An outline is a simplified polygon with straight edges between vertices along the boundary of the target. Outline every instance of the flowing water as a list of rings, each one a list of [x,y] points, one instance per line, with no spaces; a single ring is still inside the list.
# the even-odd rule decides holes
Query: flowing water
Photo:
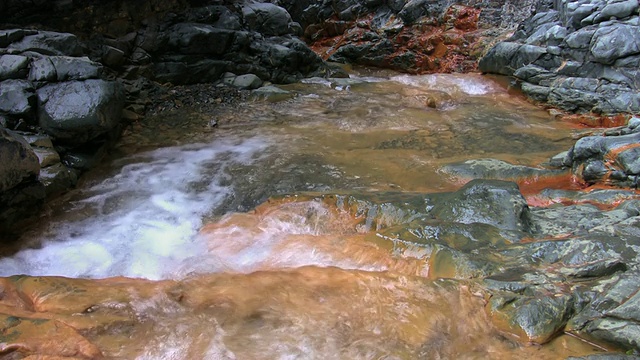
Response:
[[[495,329],[484,309],[486,298],[471,279],[440,279],[445,270],[432,268],[429,249],[409,244],[399,245],[381,235],[338,200],[323,200],[322,195],[344,194],[369,196],[386,192],[413,194],[455,190],[466,180],[451,177],[440,170],[444,164],[478,158],[494,158],[533,167],[571,146],[575,130],[532,105],[498,80],[472,74],[412,76],[360,70],[349,80],[312,79],[282,87],[298,95],[291,99],[275,102],[258,99],[210,114],[169,113],[148,121],[123,139],[111,161],[84,177],[78,189],[52,204],[46,216],[21,238],[22,249],[4,249],[0,265],[0,276],[20,274],[96,279],[95,300],[115,312],[127,310],[136,321],[122,330],[86,332],[108,357],[150,359],[448,359],[523,358],[552,359],[591,353],[599,350],[575,338],[563,335],[543,346],[520,344],[516,338]],[[109,306],[100,284],[128,293],[118,306]],[[70,296],[65,302],[85,306],[82,300]],[[209,127],[214,118],[220,126]],[[41,296],[43,304],[53,298]]]

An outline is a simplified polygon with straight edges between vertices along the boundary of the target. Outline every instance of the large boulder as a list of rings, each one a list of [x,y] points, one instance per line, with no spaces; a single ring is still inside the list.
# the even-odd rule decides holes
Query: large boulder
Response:
[[[285,9],[276,5],[269,3],[247,3],[242,7],[242,12],[244,20],[251,30],[256,31],[268,36],[278,36],[292,33],[291,17]]]
[[[73,81],[49,84],[37,90],[39,123],[43,130],[57,140],[72,144],[82,144],[115,128],[121,120],[121,113],[124,106],[124,98],[122,86],[115,82],[100,80],[87,80],[85,81]]]
[[[75,35],[68,33],[63,33],[44,31],[39,31],[32,34],[26,35],[18,41],[12,43],[7,47],[12,50],[21,52],[32,51],[45,55],[76,56],[81,55],[82,51],[80,43]]]

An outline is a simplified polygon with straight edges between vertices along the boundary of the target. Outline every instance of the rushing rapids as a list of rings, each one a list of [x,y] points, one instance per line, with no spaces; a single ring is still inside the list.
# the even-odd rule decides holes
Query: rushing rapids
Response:
[[[424,208],[402,209],[412,195],[454,191],[471,179],[445,166],[481,158],[492,158],[531,168],[570,146],[576,129],[551,117],[496,80],[471,74],[410,76],[362,70],[350,79],[312,80],[282,87],[296,96],[276,103],[258,99],[216,114],[191,114],[185,111],[163,116],[167,119],[190,117],[183,127],[162,126],[126,135],[111,161],[85,178],[78,189],[52,204],[47,216],[23,235],[20,247],[6,247],[0,260],[3,295],[0,305],[4,326],[0,354],[36,354],[81,358],[196,359],[330,359],[499,358],[554,359],[603,352],[607,347],[562,333],[543,345],[528,344],[525,335],[507,331],[500,317],[487,311],[490,295],[475,278],[460,270],[455,256],[443,260],[441,248],[392,236],[384,229],[403,227],[424,217]],[[576,188],[570,178],[559,176],[547,183],[559,188]],[[494,249],[508,248],[510,241],[495,240]],[[524,186],[539,177],[512,178]],[[366,202],[379,195],[384,199],[377,208]],[[219,127],[211,129],[212,116]]]

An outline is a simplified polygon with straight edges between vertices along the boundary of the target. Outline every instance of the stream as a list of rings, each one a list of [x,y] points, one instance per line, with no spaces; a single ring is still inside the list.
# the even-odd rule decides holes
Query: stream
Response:
[[[468,181],[442,170],[445,165],[473,159],[492,158],[523,166],[538,166],[550,157],[573,146],[576,127],[553,119],[548,112],[527,102],[517,91],[509,89],[505,80],[473,74],[406,75],[355,68],[350,79],[312,79],[280,87],[296,95],[276,102],[258,98],[211,114],[193,114],[185,110],[159,115],[126,134],[107,162],[83,177],[77,189],[52,202],[40,222],[25,232],[18,247],[1,248],[0,276],[31,275],[21,287],[33,290],[35,308],[61,316],[55,319],[71,326],[108,358],[133,359],[554,359],[595,353],[603,349],[570,335],[561,335],[545,345],[522,344],[518,338],[497,329],[485,310],[487,300],[473,280],[449,271],[446,264],[434,264],[429,247],[396,242],[379,232],[383,223],[394,224],[401,215],[390,209],[375,226],[346,198],[370,199],[383,194],[387,203],[402,203],[408,195],[454,191]],[[569,182],[559,182],[558,189],[572,186]],[[72,290],[57,292],[65,286]]]

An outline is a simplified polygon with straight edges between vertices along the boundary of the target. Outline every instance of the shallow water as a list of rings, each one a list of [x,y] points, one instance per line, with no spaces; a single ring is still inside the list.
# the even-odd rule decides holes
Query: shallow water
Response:
[[[451,162],[490,157],[533,167],[571,146],[573,131],[495,80],[474,74],[407,76],[388,72],[372,73],[362,71],[349,80],[312,79],[282,87],[298,94],[294,99],[274,103],[258,100],[210,114],[171,113],[137,126],[139,131],[126,135],[110,162],[86,176],[78,189],[51,205],[49,214],[23,236],[24,249],[5,249],[6,257],[0,259],[0,275],[28,274],[88,278],[131,277],[151,280],[176,279],[189,289],[186,302],[167,301],[161,292],[138,312],[143,319],[124,335],[90,335],[109,357],[150,359],[302,359],[523,358],[551,359],[597,351],[595,347],[565,335],[542,347],[524,346],[508,335],[496,331],[484,311],[484,298],[470,283],[437,279],[447,271],[431,267],[429,249],[408,245],[399,246],[361,223],[358,216],[334,205],[311,199],[318,194],[370,194],[387,190],[422,193],[455,190],[466,180],[445,175],[440,167]],[[184,126],[165,126],[183,119]],[[218,121],[218,128],[210,128],[211,119]]]

